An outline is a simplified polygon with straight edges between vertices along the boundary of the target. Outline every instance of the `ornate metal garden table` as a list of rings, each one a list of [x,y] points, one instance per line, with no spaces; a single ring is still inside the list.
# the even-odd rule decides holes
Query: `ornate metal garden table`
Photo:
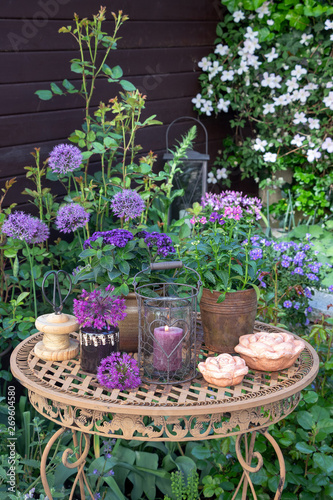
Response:
[[[249,473],[258,472],[263,465],[263,458],[254,448],[257,431],[265,436],[276,452],[280,468],[280,480],[274,499],[280,500],[285,479],[285,469],[283,455],[277,443],[267,430],[269,426],[284,418],[294,410],[300,399],[301,390],[310,384],[317,374],[319,362],[316,352],[308,343],[295,364],[285,371],[268,373],[250,370],[241,384],[234,387],[220,388],[208,385],[201,377],[180,385],[143,384],[137,389],[124,392],[117,390],[107,391],[98,384],[95,377],[81,372],[78,359],[59,362],[43,361],[34,355],[33,347],[42,337],[39,332],[19,344],[11,356],[12,374],[28,389],[31,404],[40,414],[61,426],[53,435],[46,446],[41,459],[41,475],[44,488],[48,498],[52,498],[45,471],[48,455],[54,443],[67,428],[72,430],[74,447],[79,450],[74,463],[67,461],[73,451],[69,448],[64,451],[62,461],[65,466],[78,469],[70,498],[73,498],[75,486],[79,482],[81,498],[85,499],[84,484],[93,499],[84,471],[85,462],[90,446],[90,435],[96,434],[104,437],[154,441],[179,441],[200,440],[236,436],[236,455],[244,471],[233,496],[234,500],[242,488],[242,500],[246,500],[249,486],[255,499],[257,498]],[[278,332],[283,330],[256,321],[255,331],[265,331]],[[202,345],[199,356],[206,357],[209,353]]]

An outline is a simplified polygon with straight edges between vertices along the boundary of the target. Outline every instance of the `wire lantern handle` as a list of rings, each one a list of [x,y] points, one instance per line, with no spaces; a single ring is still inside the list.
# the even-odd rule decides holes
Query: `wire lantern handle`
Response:
[[[184,117],[179,117],[172,121],[169,125],[166,131],[166,151],[169,151],[168,140],[169,130],[174,123],[180,120],[182,120],[186,119],[196,121],[203,128],[205,135],[205,154],[208,155],[208,135],[206,127],[205,127],[201,121],[196,118],[188,116],[182,116]]]

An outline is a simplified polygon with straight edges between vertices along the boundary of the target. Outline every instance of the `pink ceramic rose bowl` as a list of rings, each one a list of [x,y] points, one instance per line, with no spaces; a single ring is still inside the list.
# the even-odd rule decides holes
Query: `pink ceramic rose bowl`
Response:
[[[226,352],[215,357],[208,357],[205,361],[198,364],[198,368],[206,381],[210,384],[222,387],[234,386],[240,384],[245,376],[248,372],[248,368],[244,360],[238,356],[232,356]]]
[[[304,341],[296,339],[294,336],[286,332],[280,332],[272,333],[264,331],[242,336],[239,339],[239,344],[235,347],[235,351],[242,357],[250,368],[261,371],[278,371],[286,369],[292,366],[302,351],[305,347]]]

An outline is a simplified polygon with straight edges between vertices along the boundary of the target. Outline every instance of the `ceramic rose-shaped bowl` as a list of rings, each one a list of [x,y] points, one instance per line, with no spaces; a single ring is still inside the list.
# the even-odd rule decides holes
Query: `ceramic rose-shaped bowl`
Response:
[[[241,336],[239,339],[239,344],[235,347],[235,351],[243,358],[248,366],[253,369],[263,371],[279,371],[291,367],[294,363],[303,349],[305,348],[305,343],[301,340],[296,339],[294,336],[285,332],[271,333],[263,331],[257,333]]]
[[[248,368],[246,365],[244,360],[238,356],[232,356],[229,354],[226,353],[218,355],[217,357],[208,357],[205,362],[201,362],[198,364],[198,368],[207,382],[214,385],[221,387],[234,386],[241,383],[244,377],[248,372]]]

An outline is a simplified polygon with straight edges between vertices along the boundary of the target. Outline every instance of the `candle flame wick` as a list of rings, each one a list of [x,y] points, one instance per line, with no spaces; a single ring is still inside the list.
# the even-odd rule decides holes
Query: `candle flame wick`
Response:
[[[168,325],[165,326],[165,331],[168,331],[169,329]]]

